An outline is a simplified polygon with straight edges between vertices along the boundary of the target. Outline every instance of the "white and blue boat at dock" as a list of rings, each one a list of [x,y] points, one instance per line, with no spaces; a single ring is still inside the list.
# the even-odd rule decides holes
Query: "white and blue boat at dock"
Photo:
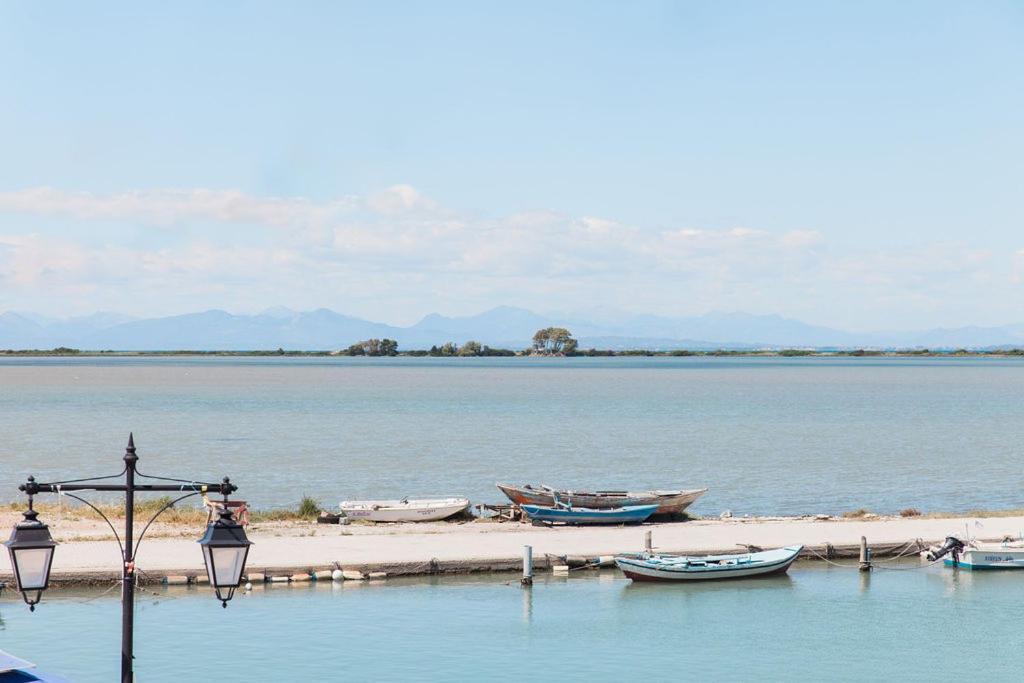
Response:
[[[975,570],[1024,569],[1024,543],[1017,541],[997,543],[971,542],[960,552],[957,560],[950,556],[944,558],[944,565],[949,567],[956,566],[964,569]]]
[[[934,546],[922,553],[925,559],[934,563],[942,559],[944,566],[973,570],[1024,569],[1024,535],[1019,538],[1006,537],[1000,542],[986,542],[970,538],[969,527],[965,527],[965,533],[962,537],[958,535],[948,536],[943,544]],[[975,525],[982,526],[977,521]]]

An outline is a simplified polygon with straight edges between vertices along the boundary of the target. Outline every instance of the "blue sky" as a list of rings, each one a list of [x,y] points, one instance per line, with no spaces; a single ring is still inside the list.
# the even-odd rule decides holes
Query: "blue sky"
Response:
[[[5,3],[0,10],[0,308],[63,315],[105,309],[156,315],[217,307],[246,312],[267,306],[326,307],[390,322],[409,322],[430,311],[465,314],[502,303],[552,311],[604,307],[672,315],[724,310],[776,313],[854,329],[1024,322],[1024,6],[1019,3],[659,3],[105,3]]]

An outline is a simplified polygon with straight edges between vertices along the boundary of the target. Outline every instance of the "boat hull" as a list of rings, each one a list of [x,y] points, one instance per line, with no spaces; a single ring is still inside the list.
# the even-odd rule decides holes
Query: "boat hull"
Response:
[[[550,523],[561,523],[573,525],[634,524],[641,523],[655,513],[657,506],[653,505],[639,506],[631,506],[615,509],[591,509],[577,508],[569,509],[563,508],[531,505],[527,504],[522,506],[523,511],[531,520]]]
[[[676,514],[684,511],[706,492],[707,488],[675,491],[623,492],[578,492],[509,485],[500,483],[496,486],[514,503],[519,505],[554,506],[556,502],[555,498],[556,494],[559,502],[571,504],[575,506],[594,509],[612,509],[630,506],[657,505],[656,514]]]
[[[423,504],[419,501],[410,501],[410,504],[404,504],[399,501],[361,501],[341,502],[340,508],[348,518],[391,523],[440,521],[461,513],[469,507],[470,503],[469,499],[451,499],[443,502]]]
[[[763,577],[784,574],[797,558],[803,546],[792,546],[782,549],[745,555],[715,556],[700,558],[677,558],[679,561],[671,563],[639,558],[615,557],[615,563],[627,577],[634,581],[681,582],[692,581],[711,581]],[[693,565],[684,561],[692,559]]]
[[[1010,548],[998,546],[986,547],[968,547],[961,552],[957,566],[964,569],[975,570],[999,570],[1024,569],[1024,547],[1014,547]],[[951,558],[947,556],[944,561],[945,566],[954,566]]]

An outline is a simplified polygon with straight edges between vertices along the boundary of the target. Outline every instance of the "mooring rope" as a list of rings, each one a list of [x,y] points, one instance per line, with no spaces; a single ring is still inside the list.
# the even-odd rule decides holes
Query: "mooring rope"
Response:
[[[909,541],[903,546],[901,546],[901,551],[896,555],[876,560],[872,560],[872,562],[884,563],[897,561],[908,555],[912,552],[918,552],[924,545],[922,539],[919,538]]]
[[[901,552],[895,556],[878,560],[872,559],[869,563],[873,569],[877,565],[896,561],[905,557],[908,555],[912,546],[920,547],[924,545],[923,541],[919,538],[907,542],[904,546],[899,546]],[[860,570],[860,563],[854,564],[839,563],[834,561],[818,552],[813,547],[806,547],[807,551],[819,559],[830,565],[841,568],[856,569]],[[877,566],[877,569],[891,571],[906,571],[922,569],[932,566],[944,560],[944,558],[939,558],[926,564],[906,567],[897,567]]]
[[[877,569],[888,571],[905,571],[921,569],[929,567],[941,562],[946,558],[940,557],[935,560],[923,565],[912,566],[908,567],[891,567],[881,566]]]
[[[830,565],[842,568],[849,568],[858,569],[860,564],[854,565],[846,564],[835,562],[824,555],[819,553],[811,547],[807,546],[805,549],[820,560]]]
[[[109,586],[106,590],[99,594],[91,597],[78,600],[72,601],[79,604],[87,604],[99,599],[103,597],[109,593],[115,588],[121,585],[121,580],[117,580]]]

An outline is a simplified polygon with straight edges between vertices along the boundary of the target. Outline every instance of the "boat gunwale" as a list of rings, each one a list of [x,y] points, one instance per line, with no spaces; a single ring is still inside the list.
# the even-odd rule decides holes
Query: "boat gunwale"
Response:
[[[685,575],[723,573],[750,570],[772,569],[791,564],[796,560],[804,547],[800,546],[788,546],[775,550],[789,550],[790,554],[779,559],[768,561],[752,561],[743,565],[731,564],[726,564],[694,566],[681,562],[675,566],[669,565],[653,566],[646,560],[621,556],[616,556],[614,560],[619,569],[625,572],[624,564],[633,568]],[[724,558],[743,557],[748,556],[743,554],[735,555],[707,556]],[[706,558],[698,558],[705,562]],[[749,555],[756,555],[761,553],[753,553]]]

